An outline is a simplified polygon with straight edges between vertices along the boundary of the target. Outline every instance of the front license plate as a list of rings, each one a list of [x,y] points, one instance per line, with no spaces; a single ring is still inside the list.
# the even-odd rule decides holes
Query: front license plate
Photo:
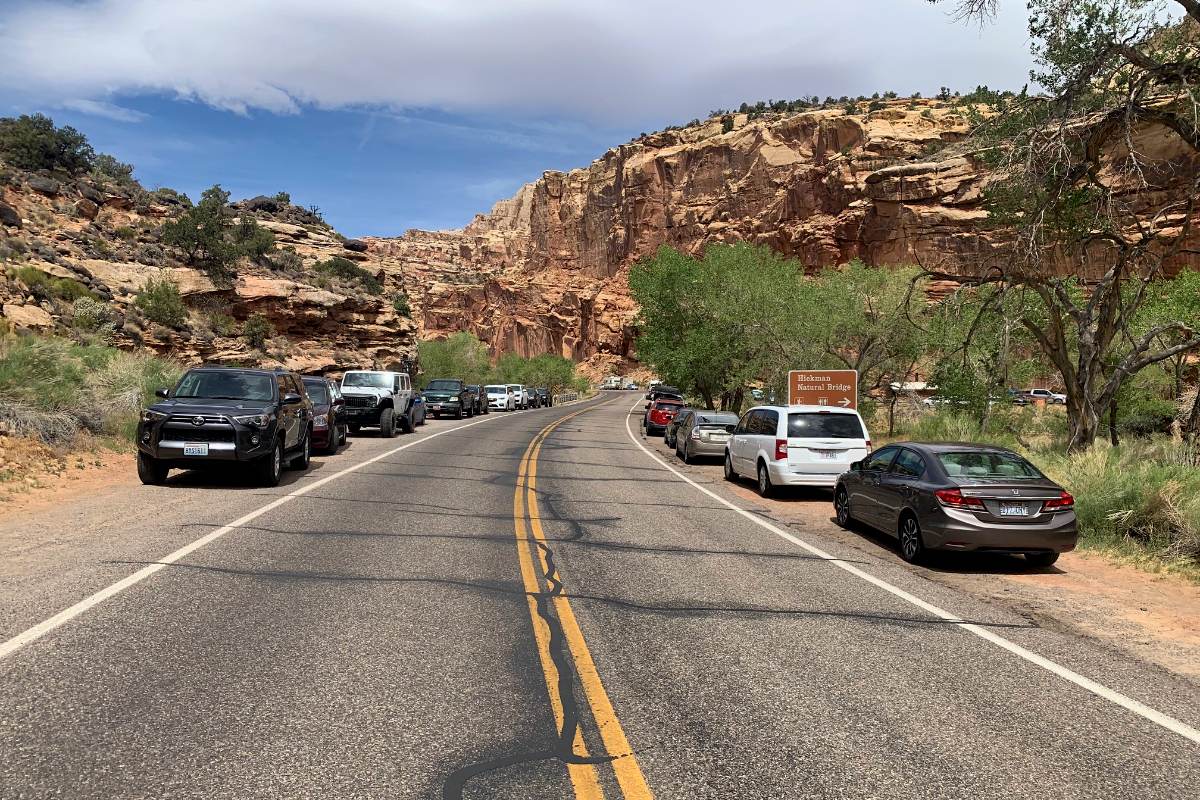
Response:
[[[442,407],[441,404],[431,404],[431,409],[435,411],[440,411]]]
[[[837,459],[841,451],[831,450],[813,450],[812,452],[816,455],[818,460],[837,460]]]
[[[1027,516],[1028,512],[1027,507],[1023,504],[1001,503],[1000,508],[1000,516]]]
[[[209,445],[206,443],[185,443],[183,450],[183,454],[186,456],[205,456],[209,455]]]

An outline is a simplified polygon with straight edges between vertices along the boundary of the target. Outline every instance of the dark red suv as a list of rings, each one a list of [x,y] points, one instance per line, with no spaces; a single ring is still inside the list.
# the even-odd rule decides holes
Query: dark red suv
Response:
[[[669,423],[673,420],[683,406],[683,401],[679,399],[667,398],[659,398],[647,404],[647,410],[643,422],[646,436],[661,434]]]

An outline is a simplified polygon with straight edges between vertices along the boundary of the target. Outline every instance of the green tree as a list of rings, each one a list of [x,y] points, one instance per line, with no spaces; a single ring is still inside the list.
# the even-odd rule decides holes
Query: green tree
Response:
[[[165,277],[160,280],[150,277],[135,299],[135,305],[149,320],[175,329],[182,328],[187,318],[187,310],[177,285],[171,280]]]
[[[232,213],[229,207],[229,194],[217,184],[203,192],[200,201],[195,206],[185,209],[179,216],[163,225],[162,236],[164,242],[182,251],[188,263],[200,266],[219,284],[227,284],[232,278],[232,267],[239,255],[239,248],[228,239],[232,226]]]
[[[40,113],[12,118],[0,118],[0,157],[15,167],[30,170],[60,170],[73,174],[83,173],[91,169],[96,158],[95,153],[84,134],[69,126],[56,127],[50,118]]]
[[[419,341],[417,345],[421,372],[417,377],[418,388],[424,388],[430,380],[441,378],[460,378],[468,383],[481,384],[486,381],[491,368],[490,354],[487,345],[468,332],[458,332],[444,339]]]

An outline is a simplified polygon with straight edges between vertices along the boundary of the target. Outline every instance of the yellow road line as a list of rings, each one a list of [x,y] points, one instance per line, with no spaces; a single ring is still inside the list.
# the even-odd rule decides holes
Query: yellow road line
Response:
[[[616,758],[611,762],[619,786],[626,800],[652,800],[653,796],[600,678],[598,671],[572,609],[564,585],[561,594],[554,597],[555,609],[575,665],[576,672],[583,687],[607,754]],[[544,428],[530,445],[532,452],[527,449],[528,463],[525,469],[530,529],[535,539],[544,545],[546,541],[539,514],[536,493],[537,462],[544,439],[559,425],[583,411],[562,418]],[[539,555],[544,574],[550,569],[544,553],[539,547]]]
[[[549,647],[550,633],[549,628],[538,612],[535,596],[540,590],[529,549],[530,545],[525,519],[524,496],[524,480],[533,442],[524,454],[520,465],[514,499],[514,521],[520,565],[527,602],[544,677],[556,724],[561,732],[564,716],[562,705],[557,689],[559,674],[551,656]],[[567,764],[568,772],[577,800],[604,800],[596,768],[590,764]],[[572,749],[575,754],[586,757],[588,753],[581,734],[577,728]]]

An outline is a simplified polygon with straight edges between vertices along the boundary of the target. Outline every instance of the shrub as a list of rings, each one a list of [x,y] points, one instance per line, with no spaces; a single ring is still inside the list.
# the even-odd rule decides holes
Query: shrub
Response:
[[[244,216],[232,232],[232,239],[240,252],[256,260],[260,261],[275,248],[275,237],[271,231],[261,226],[252,217]]]
[[[130,241],[136,239],[137,235],[136,230],[129,226],[120,226],[114,229],[114,235],[123,240]]]
[[[412,313],[409,297],[406,293],[401,292],[393,296],[392,301],[393,308],[397,314],[403,317],[410,318]]]
[[[303,269],[303,261],[293,246],[288,246],[278,251],[270,258],[270,265],[277,270],[289,274],[297,274]]]
[[[876,99],[872,100],[868,106],[868,112],[872,112],[884,109],[888,106],[884,101]]]
[[[96,158],[94,151],[83,134],[69,126],[56,127],[51,119],[41,114],[0,119],[0,155],[11,165],[28,170],[62,170],[72,174],[84,173],[91,168]]]
[[[26,286],[34,295],[43,299],[57,299],[71,301],[86,297],[95,299],[95,295],[79,281],[68,278],[56,278],[33,266],[26,266],[13,269],[10,274]]]
[[[187,309],[183,302],[182,297],[176,284],[167,277],[157,280],[151,277],[135,298],[135,305],[149,320],[168,327],[177,329],[182,327],[187,317]]]
[[[134,185],[133,173],[134,169],[132,165],[121,162],[109,154],[98,154],[94,160],[93,171],[99,178],[110,180],[122,187],[129,187]]]
[[[291,204],[290,194],[288,192],[282,191],[275,194],[273,199],[281,206],[287,206]]]
[[[268,339],[274,335],[274,329],[270,322],[264,314],[256,312],[250,315],[243,324],[243,334],[252,347],[259,350],[263,350]]]
[[[366,291],[371,294],[378,295],[382,293],[383,287],[376,277],[368,271],[357,264],[343,257],[336,256],[328,260],[317,264],[313,268],[319,273],[347,280],[358,284]]]
[[[107,303],[87,297],[81,297],[74,302],[72,310],[72,322],[78,328],[89,331],[98,331],[112,323],[111,309]]]
[[[176,218],[164,224],[162,230],[162,238],[165,243],[182,251],[189,263],[201,266],[217,284],[227,283],[232,277],[230,268],[240,253],[239,248],[227,240],[227,235],[232,227],[231,214],[228,207],[229,195],[218,184],[203,192],[201,200],[196,206],[186,209]]]

